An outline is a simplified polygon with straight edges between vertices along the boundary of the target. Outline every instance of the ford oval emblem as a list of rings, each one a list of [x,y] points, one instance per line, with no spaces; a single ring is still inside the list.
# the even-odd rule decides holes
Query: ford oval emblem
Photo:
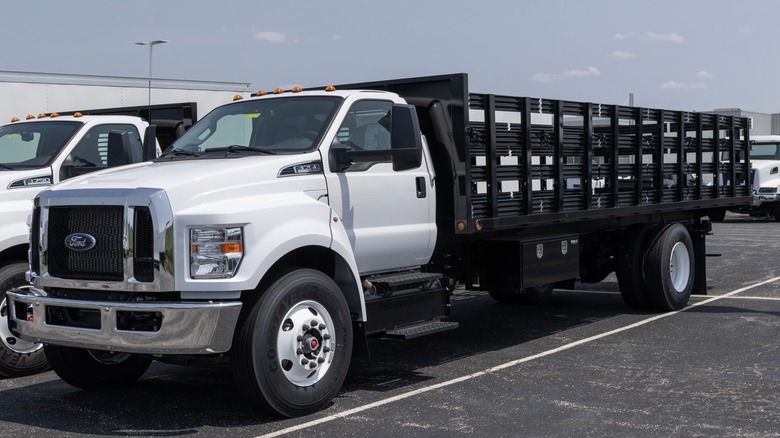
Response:
[[[65,246],[69,249],[73,251],[82,252],[88,251],[95,247],[97,242],[95,238],[91,235],[86,233],[72,233],[65,238]]]

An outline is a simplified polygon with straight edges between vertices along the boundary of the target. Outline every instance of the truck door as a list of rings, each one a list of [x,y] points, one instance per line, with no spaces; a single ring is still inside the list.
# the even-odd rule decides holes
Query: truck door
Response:
[[[331,173],[324,165],[328,180],[329,202],[346,229],[355,255],[358,268],[361,274],[416,267],[426,263],[431,256],[435,240],[435,197],[431,185],[431,177],[425,161],[419,168],[400,171],[394,171],[391,163],[387,162],[371,163],[355,163],[343,172]],[[381,100],[361,100],[352,105],[337,134],[337,141],[350,148],[358,150],[373,150],[390,149],[392,135],[390,122],[392,102]]]

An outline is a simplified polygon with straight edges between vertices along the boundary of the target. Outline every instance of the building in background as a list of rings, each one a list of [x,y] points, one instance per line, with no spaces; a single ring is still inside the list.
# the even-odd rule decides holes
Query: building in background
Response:
[[[198,113],[202,116],[216,107],[231,101],[236,94],[248,98],[250,83],[184,80],[112,76],[84,75],[7,71],[0,71],[0,123],[8,123],[13,116],[23,119],[29,114],[37,115],[41,113],[80,111],[93,109],[164,104],[179,102],[196,102],[198,106]]]
[[[722,108],[711,111],[714,113],[722,115],[731,116],[748,117],[751,123],[750,130],[750,135],[780,135],[780,113],[771,114],[745,111],[738,108]]]

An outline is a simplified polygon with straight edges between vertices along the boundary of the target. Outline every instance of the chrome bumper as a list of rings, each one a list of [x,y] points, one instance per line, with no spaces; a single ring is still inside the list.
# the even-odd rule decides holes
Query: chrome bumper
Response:
[[[61,299],[8,291],[7,295],[8,321],[9,327],[16,336],[27,341],[74,347],[143,354],[206,354],[226,352],[230,349],[234,331],[241,308],[241,302],[176,302],[132,303],[101,302]],[[161,322],[155,330],[129,330],[119,329],[119,314],[126,316],[130,313],[146,315],[153,313],[159,317]],[[81,312],[99,316],[92,327],[85,328],[52,321],[51,312]]]
[[[758,206],[764,203],[771,202],[776,202],[780,201],[780,196],[772,193],[766,193],[760,194],[754,193],[752,197],[752,201],[751,206]]]

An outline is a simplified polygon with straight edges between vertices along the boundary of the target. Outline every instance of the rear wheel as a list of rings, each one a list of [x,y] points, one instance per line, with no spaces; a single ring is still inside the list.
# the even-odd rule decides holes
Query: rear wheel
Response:
[[[644,271],[647,288],[648,297],[655,308],[662,310],[679,310],[688,304],[693,287],[695,269],[693,243],[686,227],[681,224],[672,224],[663,229],[653,241],[648,250],[645,258]]]
[[[10,330],[8,326],[9,311],[5,293],[12,289],[22,290],[30,288],[30,284],[25,280],[25,273],[28,264],[21,262],[16,262],[0,268],[0,376],[9,377],[18,377],[36,374],[47,370],[49,366],[42,344],[25,341],[15,336]]]
[[[146,357],[129,354],[50,345],[45,345],[46,354],[56,374],[65,382],[80,389],[91,390],[107,390],[128,385],[136,381],[144,374],[151,364],[152,360]]]
[[[237,386],[260,408],[288,417],[306,415],[322,409],[336,396],[346,376],[352,353],[352,324],[348,306],[339,288],[329,277],[318,271],[307,269],[298,269],[280,277],[251,306],[236,334],[231,359]]]
[[[621,236],[621,240],[618,250],[618,259],[616,265],[616,274],[620,291],[625,303],[633,309],[642,310],[648,309],[651,304],[647,294],[643,270],[643,262],[647,243],[654,233],[654,227],[647,225],[629,227]]]

